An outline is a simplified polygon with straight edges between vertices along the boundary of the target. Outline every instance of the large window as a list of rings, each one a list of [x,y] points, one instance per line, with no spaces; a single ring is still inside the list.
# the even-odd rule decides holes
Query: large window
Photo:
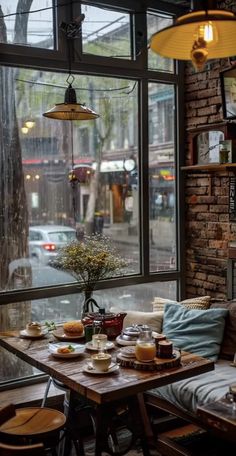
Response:
[[[1,252],[0,275],[0,318],[3,323],[2,329],[22,329],[29,320],[64,320],[70,318],[79,318],[84,297],[74,277],[66,271],[55,269],[53,263],[61,248],[76,237],[81,243],[85,234],[103,233],[112,239],[115,248],[126,261],[126,269],[121,274],[99,282],[96,287],[95,295],[100,305],[108,309],[113,305],[126,309],[152,310],[152,299],[158,295],[173,299],[178,297],[181,280],[176,232],[180,231],[179,209],[176,205],[178,182],[176,131],[178,125],[179,73],[175,71],[174,62],[152,54],[145,39],[159,29],[171,24],[173,17],[167,12],[144,11],[140,2],[127,1],[79,3],[26,1],[16,0],[12,2],[2,2],[3,22],[6,28],[6,35],[0,37],[4,44],[0,60],[0,87],[1,95],[0,118],[0,183],[1,200],[0,219],[0,248]],[[78,101],[95,110],[100,116],[97,120],[74,121],[54,120],[43,117],[43,113],[64,100],[68,72],[72,72]],[[37,373],[20,364],[19,377]],[[16,40],[15,29],[19,27],[18,16],[24,16],[24,25]],[[5,378],[18,377],[17,371],[10,369]],[[31,6],[28,14],[18,15],[27,4]],[[73,33],[76,28],[75,38],[69,39],[66,31]],[[71,181],[72,170],[77,182]],[[7,355],[3,352],[4,363]],[[14,364],[12,357],[9,366]]]

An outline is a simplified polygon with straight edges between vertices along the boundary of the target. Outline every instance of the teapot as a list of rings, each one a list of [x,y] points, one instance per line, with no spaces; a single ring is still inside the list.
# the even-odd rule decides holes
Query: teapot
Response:
[[[115,338],[121,333],[123,326],[123,321],[127,313],[123,312],[117,314],[109,312],[106,312],[104,308],[100,308],[96,302],[96,306],[99,308],[99,312],[87,312],[85,316],[81,320],[84,326],[93,324],[95,330],[96,327],[100,327],[99,332],[107,334],[108,338]],[[95,304],[94,299],[90,297],[86,302],[89,308],[90,299],[91,300],[91,304]]]

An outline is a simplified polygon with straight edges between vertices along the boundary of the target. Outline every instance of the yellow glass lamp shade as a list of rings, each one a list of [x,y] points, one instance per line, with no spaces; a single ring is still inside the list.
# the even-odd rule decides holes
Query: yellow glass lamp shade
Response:
[[[64,103],[57,104],[51,109],[43,114],[43,116],[53,119],[64,120],[89,120],[94,119],[100,117],[97,113],[83,104],[77,102],[76,95],[75,91],[70,83],[67,89],[66,88]]]
[[[207,11],[201,10],[188,13],[177,18],[175,24],[156,33],[151,37],[150,48],[155,52],[165,57],[180,60],[193,60],[194,64],[194,58],[212,59],[229,57],[236,55],[236,16],[231,12],[223,10],[209,10]]]

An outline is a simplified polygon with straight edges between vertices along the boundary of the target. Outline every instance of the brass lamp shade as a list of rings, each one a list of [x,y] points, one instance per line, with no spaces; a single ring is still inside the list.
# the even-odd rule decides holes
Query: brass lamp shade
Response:
[[[194,49],[194,45],[199,39],[204,41],[207,55],[206,59],[211,59],[228,57],[236,55],[236,18],[233,12],[222,10],[201,10],[188,13],[177,18],[175,24],[160,31],[154,34],[151,38],[150,46],[153,51],[165,57],[181,60],[192,60],[192,52]],[[213,36],[208,41],[203,34],[201,39],[201,31],[206,27],[211,27]]]
[[[53,119],[62,120],[90,120],[100,117],[97,113],[83,104],[77,103],[75,91],[70,83],[67,89],[66,88],[64,103],[57,104],[51,109],[43,114],[43,116]]]

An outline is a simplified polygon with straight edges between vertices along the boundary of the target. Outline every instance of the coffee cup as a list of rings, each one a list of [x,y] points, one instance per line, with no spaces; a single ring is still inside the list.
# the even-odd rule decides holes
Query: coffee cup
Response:
[[[40,323],[35,322],[31,322],[26,325],[26,331],[29,336],[37,336],[41,335],[42,331],[42,327]]]
[[[105,349],[106,347],[107,339],[107,335],[105,334],[94,334],[92,337],[92,344],[95,349]]]
[[[103,372],[107,371],[111,363],[111,355],[107,353],[98,353],[91,356],[91,357],[93,368],[99,371]]]

